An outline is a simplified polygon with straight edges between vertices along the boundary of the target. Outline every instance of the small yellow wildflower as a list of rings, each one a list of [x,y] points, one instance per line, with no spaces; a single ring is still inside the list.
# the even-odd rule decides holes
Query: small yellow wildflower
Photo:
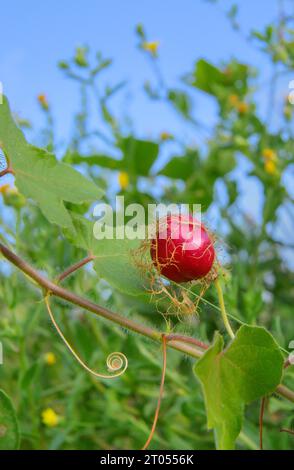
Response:
[[[268,148],[264,148],[262,154],[262,155],[264,159],[264,168],[267,173],[271,175],[273,175],[277,174],[277,161],[278,159],[277,154],[274,149]]]
[[[39,94],[37,98],[39,103],[44,110],[48,110],[49,108],[49,104],[47,98],[45,94]]]
[[[56,364],[57,361],[56,358],[55,354],[53,352],[49,352],[45,354],[45,361],[47,365],[51,366],[55,364]]]
[[[0,187],[0,193],[4,194],[10,189],[10,185],[9,184],[5,184],[1,186]]]
[[[229,95],[228,99],[229,105],[237,110],[239,114],[245,114],[247,113],[249,109],[249,105],[245,102],[244,101],[240,101],[239,97],[235,94],[231,94],[233,95]]]
[[[56,412],[51,408],[46,408],[48,409],[43,410],[41,415],[43,424],[49,427],[53,427],[57,426],[60,419],[60,418]]]
[[[249,109],[249,105],[245,102],[241,101],[241,103],[240,101],[236,107],[237,111],[241,114],[245,114],[247,113]]]
[[[231,106],[236,107],[239,103],[239,97],[235,94],[231,94],[233,95],[230,95],[228,99],[229,103]]]
[[[168,133],[170,132],[165,131],[161,132],[160,137],[160,138],[162,141],[166,141],[171,139],[173,138],[172,134]]]
[[[0,187],[0,193],[4,194],[3,195],[3,199],[6,196],[14,196],[19,195],[19,193],[16,187],[12,187],[8,184],[4,184],[4,185]]]
[[[129,183],[129,178],[128,173],[124,172],[120,172],[118,176],[118,181],[120,186],[122,190],[124,190],[128,187]]]
[[[159,41],[146,42],[146,41],[142,43],[142,48],[146,51],[148,52],[155,57],[156,56],[157,56],[158,49],[159,45]]]
[[[266,160],[264,166],[265,170],[268,174],[273,175],[277,174],[277,169],[276,162],[270,160]]]
[[[262,154],[265,160],[272,161],[276,161],[277,159],[277,154],[273,149],[269,148],[264,148]]]

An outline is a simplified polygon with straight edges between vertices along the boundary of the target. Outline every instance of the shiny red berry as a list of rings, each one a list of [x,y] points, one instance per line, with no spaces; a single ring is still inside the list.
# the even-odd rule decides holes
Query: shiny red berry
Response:
[[[191,216],[177,215],[171,215],[159,220],[156,236],[151,242],[150,253],[155,266],[162,275],[171,280],[180,283],[203,278],[210,272],[215,258],[215,252],[212,240],[203,224]]]

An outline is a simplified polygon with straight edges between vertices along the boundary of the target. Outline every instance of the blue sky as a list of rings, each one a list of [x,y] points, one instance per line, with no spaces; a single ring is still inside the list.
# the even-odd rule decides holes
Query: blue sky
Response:
[[[178,125],[174,114],[164,108],[154,109],[154,105],[150,104],[142,91],[142,82],[152,76],[148,63],[136,47],[135,27],[139,22],[143,23],[150,38],[160,41],[160,65],[169,84],[176,84],[179,77],[185,72],[190,72],[193,62],[201,56],[217,63],[221,60],[234,56],[243,61],[262,66],[265,75],[270,73],[265,57],[233,31],[224,15],[222,5],[226,8],[232,3],[227,0],[219,0],[219,6],[203,0],[162,1],[154,0],[110,0],[106,1],[94,0],[68,0],[44,2],[37,0],[1,1],[1,27],[2,45],[0,55],[0,78],[14,110],[24,117],[31,118],[35,123],[41,119],[35,97],[39,92],[45,92],[53,105],[59,133],[65,137],[70,128],[70,118],[77,105],[77,87],[64,78],[56,66],[57,60],[70,57],[75,46],[87,44],[94,50],[100,50],[107,56],[115,58],[114,65],[107,76],[112,83],[124,79],[130,80],[129,93],[119,106],[127,108],[134,120],[139,133],[145,135],[165,129],[172,129]],[[258,1],[248,0],[241,3],[240,16],[242,27],[247,31],[251,28],[260,29],[277,15],[277,0]],[[204,120],[213,119],[209,102],[203,101],[200,96],[197,103]]]
[[[65,78],[56,65],[58,60],[70,58],[76,45],[89,45],[93,51],[101,50],[105,56],[114,58],[114,64],[105,76],[111,84],[125,79],[129,81],[129,86],[117,102],[115,112],[123,114],[127,112],[133,119],[138,137],[157,137],[162,130],[179,133],[196,142],[204,136],[192,135],[186,124],[180,123],[176,115],[164,106],[151,104],[142,90],[142,82],[153,77],[150,65],[136,46],[135,26],[140,22],[144,25],[149,38],[160,42],[160,66],[169,85],[176,86],[184,73],[191,71],[194,61],[203,57],[217,64],[232,57],[258,67],[262,73],[261,82],[266,82],[271,77],[271,69],[263,53],[251,45],[241,36],[233,30],[224,14],[224,9],[228,9],[232,2],[228,0],[221,0],[216,4],[203,0],[171,0],[167,1],[149,0],[104,0],[52,0],[47,2],[38,0],[1,1],[1,30],[2,46],[0,52],[0,79],[14,111],[21,116],[29,119],[40,128],[44,122],[35,96],[44,91],[52,105],[59,138],[67,139],[70,132],[73,112],[77,109],[79,101],[77,85]],[[260,30],[278,16],[278,0],[247,0],[240,3],[240,23],[245,33],[254,28]],[[213,121],[215,114],[214,104],[210,98],[198,94],[195,99],[197,115],[209,127]],[[239,178],[243,194],[250,194],[252,215],[259,217],[261,206],[257,202],[261,196],[260,189],[253,180]],[[261,107],[265,110],[269,90],[265,85],[259,92]],[[288,92],[288,78],[280,83],[280,98]],[[243,199],[248,206],[248,198]]]

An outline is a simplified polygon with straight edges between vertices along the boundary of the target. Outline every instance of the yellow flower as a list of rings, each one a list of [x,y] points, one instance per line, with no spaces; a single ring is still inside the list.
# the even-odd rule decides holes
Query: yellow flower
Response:
[[[128,187],[129,183],[129,178],[128,173],[124,172],[120,172],[118,176],[118,181],[120,186],[122,190],[124,190]]]
[[[278,157],[276,151],[270,148],[264,148],[262,152],[262,155],[264,159],[264,168],[267,173],[271,175],[274,175],[278,173],[277,167]]]
[[[236,107],[239,103],[239,97],[235,94],[231,94],[233,95],[230,95],[228,99],[229,103],[231,106]]]
[[[276,175],[277,173],[277,169],[276,162],[271,160],[266,160],[265,163],[264,167],[266,172],[271,175]]]
[[[247,113],[249,109],[249,105],[245,102],[242,101],[238,103],[236,107],[237,111],[241,114],[245,114]]]
[[[230,106],[234,108],[241,114],[245,114],[247,113],[249,109],[249,105],[245,102],[244,101],[240,101],[239,97],[235,94],[231,94],[233,95],[229,95],[228,100]]]
[[[264,148],[262,154],[265,160],[270,161],[276,161],[277,159],[277,154],[273,149],[269,148]]]
[[[44,110],[48,110],[49,108],[49,106],[47,98],[45,94],[39,94],[37,98],[39,103]]]
[[[8,184],[5,184],[0,187],[0,193],[2,193],[4,198],[4,196],[7,196],[20,195],[16,187],[12,187]]]
[[[159,43],[158,41],[146,42],[146,41],[142,43],[142,48],[146,51],[150,53],[155,57],[156,56],[158,51]]]
[[[48,409],[43,410],[41,415],[43,424],[49,427],[53,427],[57,426],[60,419],[60,418],[56,412],[51,408],[46,408]]]
[[[45,358],[44,358],[47,365],[51,366],[55,364],[56,364],[57,361],[56,358],[55,354],[53,352],[49,352],[45,354]]]
[[[0,193],[4,194],[10,189],[10,185],[9,184],[5,184],[1,186],[0,187]]]
[[[163,141],[169,140],[173,138],[172,134],[168,133],[170,132],[163,131],[162,133],[161,131],[160,138]]]

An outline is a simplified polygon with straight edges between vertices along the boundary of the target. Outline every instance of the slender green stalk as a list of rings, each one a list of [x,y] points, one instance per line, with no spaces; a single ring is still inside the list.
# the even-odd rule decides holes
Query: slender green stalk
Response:
[[[226,310],[224,301],[222,288],[218,277],[215,281],[215,284],[218,296],[221,313],[224,325],[230,337],[233,339],[235,338],[235,335],[233,331],[229,322]]]

